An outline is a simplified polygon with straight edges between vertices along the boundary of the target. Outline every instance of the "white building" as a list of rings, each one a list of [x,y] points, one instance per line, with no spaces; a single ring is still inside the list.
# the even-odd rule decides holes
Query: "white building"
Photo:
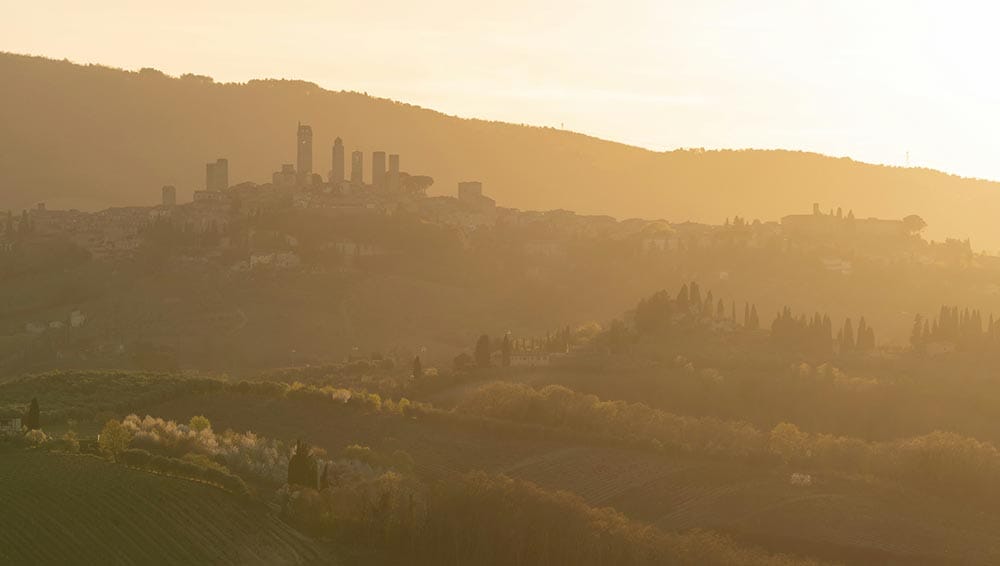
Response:
[[[551,365],[552,359],[552,354],[545,352],[519,352],[511,354],[511,367],[545,367]]]
[[[0,417],[0,435],[6,435],[19,434],[22,428],[21,417]]]

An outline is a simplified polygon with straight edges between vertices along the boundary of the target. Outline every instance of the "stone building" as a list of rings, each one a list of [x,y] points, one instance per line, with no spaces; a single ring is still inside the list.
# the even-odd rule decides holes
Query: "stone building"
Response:
[[[391,191],[398,191],[400,187],[400,156],[397,154],[389,154],[389,167],[387,177],[387,188]]]
[[[298,174],[302,183],[309,183],[313,172],[312,161],[313,154],[312,147],[313,132],[310,126],[299,123],[297,133],[297,161],[296,166]]]
[[[374,151],[372,158],[372,185],[377,189],[385,189],[386,169],[386,153],[383,151]]]
[[[360,151],[355,151],[352,153],[351,166],[351,183],[357,186],[363,185],[363,153]]]
[[[345,180],[345,156],[343,143],[340,137],[337,137],[332,148],[332,158],[330,182],[335,184],[339,184]]]
[[[21,417],[10,415],[0,416],[0,436],[9,435],[20,434],[22,427]]]
[[[458,196],[459,200],[468,202],[473,201],[483,196],[482,193],[482,183],[477,181],[465,181],[458,183]]]
[[[283,164],[281,170],[272,174],[272,184],[277,187],[281,187],[285,188],[292,187],[296,184],[297,178],[295,167],[293,164]]]
[[[229,185],[228,164],[228,160],[224,158],[219,158],[213,163],[206,164],[206,191],[223,191],[227,189]]]
[[[176,190],[175,186],[171,185],[164,185],[161,190],[161,205],[168,207],[172,207],[176,205]]]

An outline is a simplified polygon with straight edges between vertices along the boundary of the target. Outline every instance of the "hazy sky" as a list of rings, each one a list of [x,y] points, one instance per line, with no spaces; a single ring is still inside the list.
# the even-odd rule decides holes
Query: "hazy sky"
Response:
[[[324,2],[59,1],[5,2],[0,20],[0,49],[134,69],[149,66],[176,75],[190,71],[230,82],[265,77],[301,78],[330,89],[363,91],[463,116],[556,126],[656,149],[745,147],[804,149],[876,162],[902,164],[909,150],[911,164],[1000,180],[1000,34],[995,33],[998,11],[986,2],[850,1],[775,0],[759,2],[710,0],[586,2],[581,0],[474,2],[463,0]]]

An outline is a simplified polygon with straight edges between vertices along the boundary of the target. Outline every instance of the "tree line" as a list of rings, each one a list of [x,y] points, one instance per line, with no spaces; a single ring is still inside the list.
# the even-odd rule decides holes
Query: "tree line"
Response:
[[[722,299],[716,299],[711,290],[704,293],[697,282],[684,283],[675,297],[665,289],[639,301],[634,311],[634,329],[639,336],[648,335],[656,336],[686,333],[695,328],[734,332],[757,332],[762,328],[756,304],[744,302],[740,318],[735,300],[730,300],[728,304]],[[810,317],[800,313],[797,317],[787,305],[777,313],[770,329],[771,342],[782,349],[817,356],[826,356],[856,352],[870,352],[876,348],[875,332],[862,315],[856,326],[849,317],[838,326],[836,336],[830,315],[817,312]]]
[[[926,352],[932,343],[952,344],[958,351],[979,352],[1000,351],[1000,320],[995,319],[992,313],[986,318],[979,309],[960,308],[956,306],[942,306],[935,317],[926,317],[918,312],[915,316],[909,341],[916,352]]]

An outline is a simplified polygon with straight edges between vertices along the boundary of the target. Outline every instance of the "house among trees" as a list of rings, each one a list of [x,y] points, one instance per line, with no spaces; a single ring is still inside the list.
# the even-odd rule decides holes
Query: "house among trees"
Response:
[[[510,365],[514,367],[544,367],[552,365],[552,357],[560,355],[542,351],[524,351],[512,353],[510,357]]]

